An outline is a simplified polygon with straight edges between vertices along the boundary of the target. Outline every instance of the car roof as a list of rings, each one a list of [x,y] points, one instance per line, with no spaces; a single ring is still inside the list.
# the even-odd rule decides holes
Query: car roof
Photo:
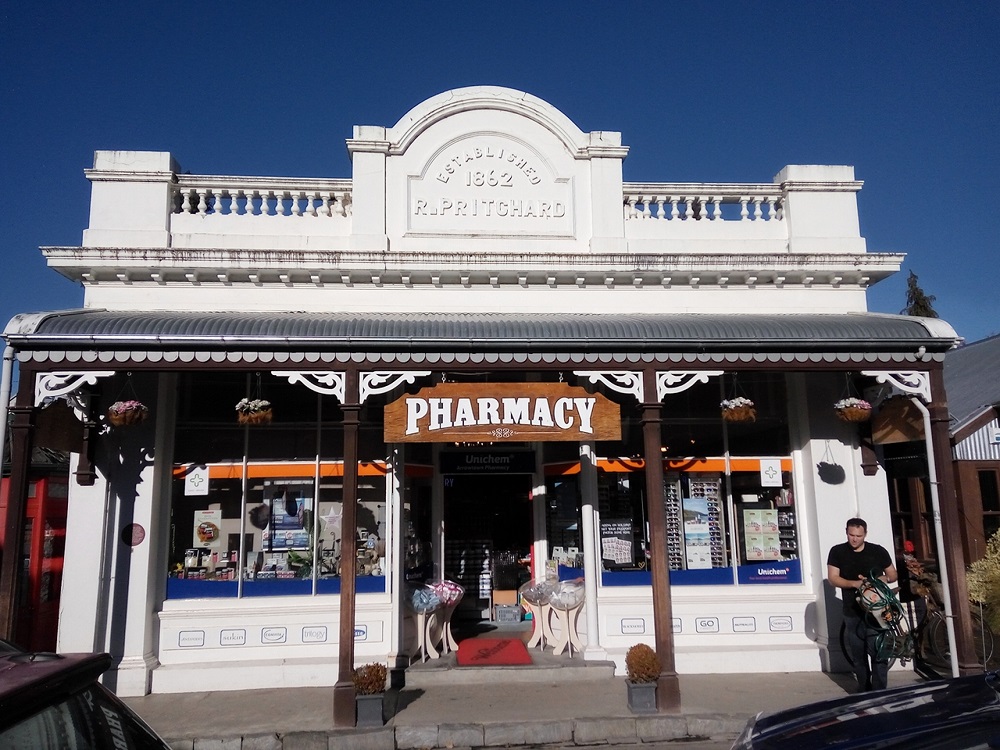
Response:
[[[87,653],[58,655],[49,653],[6,652],[0,649],[0,728],[12,725],[43,708],[92,684],[111,666],[112,660],[108,654],[91,654]]]

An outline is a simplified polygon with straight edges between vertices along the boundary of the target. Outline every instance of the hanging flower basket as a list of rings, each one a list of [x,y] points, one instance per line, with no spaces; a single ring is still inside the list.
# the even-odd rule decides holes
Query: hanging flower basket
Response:
[[[271,405],[269,401],[261,399],[252,399],[243,398],[235,407],[239,424],[254,425],[267,424],[271,422],[273,414]]]
[[[847,422],[858,423],[864,422],[870,419],[872,411],[872,407],[870,403],[862,399],[852,397],[842,399],[834,404],[834,409],[838,417],[842,420]]]
[[[745,397],[735,397],[731,399],[725,399],[720,403],[721,413],[724,420],[730,422],[754,422],[756,419],[756,409],[753,401]]]
[[[121,427],[139,424],[145,421],[148,415],[148,408],[143,404],[137,400],[115,401],[107,412],[108,421],[115,427]]]

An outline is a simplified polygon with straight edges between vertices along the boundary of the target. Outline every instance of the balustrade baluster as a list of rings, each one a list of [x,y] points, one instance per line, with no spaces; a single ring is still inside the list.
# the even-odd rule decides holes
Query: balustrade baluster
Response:
[[[683,199],[686,204],[686,208],[684,216],[685,220],[691,220],[694,216],[694,210],[693,205],[695,198],[688,196]]]
[[[639,199],[642,203],[643,208],[642,213],[642,218],[647,219],[651,218],[650,205],[649,207],[650,197],[648,196],[639,196]]]
[[[666,196],[655,196],[654,199],[656,202],[657,207],[657,211],[656,218],[660,220],[666,220],[666,210],[665,206],[666,202]]]
[[[710,198],[713,204],[713,212],[710,220],[717,221],[715,220],[722,221],[723,219],[721,209],[723,203],[721,196],[717,196]]]
[[[741,205],[740,215],[741,221],[745,221],[749,219],[749,214],[748,210],[747,205],[749,198],[745,197],[740,197],[740,207]]]
[[[239,199],[244,196],[244,192],[238,189],[231,192],[230,214],[238,215],[247,213],[245,207],[241,210],[239,203]]]
[[[628,204],[627,219],[634,219],[638,218],[638,212],[636,208],[636,205],[638,201],[638,196],[629,195],[628,200]]]
[[[318,194],[320,199],[319,215],[332,216],[332,206],[329,193],[321,192]]]
[[[334,203],[331,208],[331,216],[335,214],[339,216],[344,216],[345,214],[341,194],[334,192],[332,194]]]
[[[198,191],[198,195],[199,199],[197,209],[197,213],[202,216],[206,215],[207,211],[207,191],[203,189]]]
[[[674,220],[678,219],[679,215],[678,203],[679,201],[678,197],[674,196],[670,196],[670,202],[671,206],[670,219]]]
[[[761,220],[762,214],[762,208],[761,206],[762,198],[758,197],[754,199],[754,220],[757,221]]]
[[[185,190],[181,192],[182,198],[181,209],[180,209],[182,213],[191,213],[191,200],[190,202],[191,195],[190,191]]]
[[[295,193],[290,194],[291,198],[291,215],[296,216],[302,216],[301,201],[304,197],[304,193],[300,191]]]
[[[768,197],[766,200],[767,209],[766,220],[771,221],[775,219],[775,201],[774,197]]]

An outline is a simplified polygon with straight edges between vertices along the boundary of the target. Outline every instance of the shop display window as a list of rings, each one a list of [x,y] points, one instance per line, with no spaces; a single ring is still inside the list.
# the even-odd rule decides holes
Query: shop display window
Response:
[[[319,480],[281,464],[249,464],[245,503],[243,499],[242,466],[177,467],[175,474],[168,598],[339,593],[342,533],[342,463],[321,464]],[[385,464],[359,464],[356,571],[359,592],[384,591],[386,510]],[[208,493],[192,495],[184,493],[207,470]]]
[[[777,467],[780,461],[762,462],[762,469],[757,472],[734,472],[730,478],[737,530],[736,543],[740,555],[737,569],[739,582],[745,584],[768,583],[800,583],[799,539],[796,508],[790,473]]]
[[[340,593],[342,527],[343,414],[336,400],[266,373],[188,373],[179,377],[167,598],[188,598]],[[359,438],[359,461],[357,523],[357,556],[354,562],[358,592],[384,591],[387,476],[380,407],[366,407]],[[237,420],[236,403],[244,396],[269,400],[272,406],[272,421],[248,425]]]

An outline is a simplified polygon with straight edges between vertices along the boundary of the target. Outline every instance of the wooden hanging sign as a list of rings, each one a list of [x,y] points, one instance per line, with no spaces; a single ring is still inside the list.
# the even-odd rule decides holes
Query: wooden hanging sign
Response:
[[[589,393],[584,389],[559,383],[443,383],[400,398],[384,407],[384,439],[386,443],[421,442],[607,441],[621,439],[620,406],[602,395]]]

